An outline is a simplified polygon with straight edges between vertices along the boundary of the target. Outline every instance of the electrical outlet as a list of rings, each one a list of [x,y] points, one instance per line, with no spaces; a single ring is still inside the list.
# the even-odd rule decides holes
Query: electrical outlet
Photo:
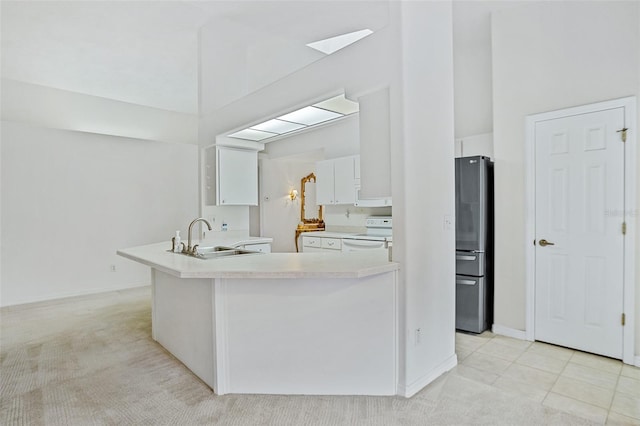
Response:
[[[116,272],[116,265],[112,264],[111,266],[110,264],[110,271],[112,272]]]

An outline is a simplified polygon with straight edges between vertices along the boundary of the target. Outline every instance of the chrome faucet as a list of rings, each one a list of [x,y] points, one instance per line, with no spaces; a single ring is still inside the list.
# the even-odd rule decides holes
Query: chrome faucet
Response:
[[[195,255],[196,253],[196,249],[198,245],[196,245],[192,247],[192,229],[193,225],[200,221],[204,222],[207,226],[209,231],[213,230],[210,224],[206,219],[202,218],[197,218],[191,222],[188,228],[188,244],[186,249],[186,253],[188,254]]]

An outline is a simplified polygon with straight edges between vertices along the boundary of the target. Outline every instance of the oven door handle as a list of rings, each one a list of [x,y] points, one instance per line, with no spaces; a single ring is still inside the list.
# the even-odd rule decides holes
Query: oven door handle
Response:
[[[386,242],[384,241],[360,240],[350,239],[343,239],[343,245],[348,246],[362,248],[386,248]]]

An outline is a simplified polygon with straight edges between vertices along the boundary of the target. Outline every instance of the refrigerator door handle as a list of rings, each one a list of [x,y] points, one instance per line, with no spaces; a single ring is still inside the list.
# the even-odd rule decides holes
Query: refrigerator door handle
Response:
[[[471,261],[475,261],[477,258],[477,256],[471,255],[456,255],[456,260]]]
[[[476,283],[476,281],[472,280],[465,280],[457,279],[456,282],[456,284],[467,285],[475,285]]]

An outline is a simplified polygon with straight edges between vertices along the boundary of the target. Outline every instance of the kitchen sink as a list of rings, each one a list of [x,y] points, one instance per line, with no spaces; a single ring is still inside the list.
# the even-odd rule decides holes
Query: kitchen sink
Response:
[[[260,254],[265,254],[260,252],[256,251],[234,248],[234,247],[219,246],[211,247],[204,247],[196,246],[196,251],[194,253],[181,252],[176,254],[186,255],[200,259],[216,259],[237,256],[243,255]],[[172,252],[170,249],[166,251]]]
[[[228,257],[233,256],[256,254],[262,254],[259,252],[235,248],[231,247],[219,246],[213,247],[197,247],[195,252],[192,256],[202,259],[215,259]]]

